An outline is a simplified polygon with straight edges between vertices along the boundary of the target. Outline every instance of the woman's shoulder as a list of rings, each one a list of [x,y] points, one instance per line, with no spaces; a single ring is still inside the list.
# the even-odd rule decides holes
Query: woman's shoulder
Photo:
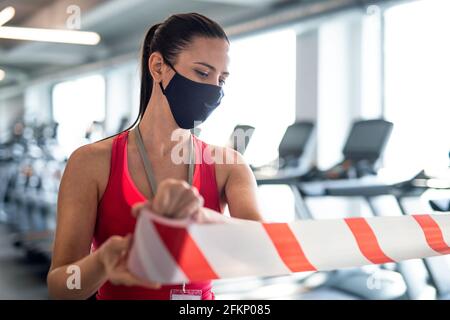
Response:
[[[111,154],[113,142],[115,136],[78,147],[75,151],[73,151],[68,160],[66,168],[70,168],[77,171],[80,174],[85,175],[96,180],[101,184],[105,179],[107,180],[109,175]]]
[[[203,145],[202,153],[202,157],[201,161],[205,161],[207,164],[214,164],[215,170],[218,175],[227,178],[231,172],[237,167],[236,164],[242,164],[246,165],[246,162],[243,156],[237,151],[227,146],[222,146],[214,144],[207,143],[197,138]]]
[[[95,183],[98,193],[98,201],[100,201],[107,186],[110,174],[111,157],[114,139],[119,135],[116,135],[111,137],[95,142],[84,145],[76,149],[71,155],[68,160],[65,171],[69,171],[67,175],[69,180],[75,183]]]
[[[93,162],[97,162],[98,160],[107,159],[111,153],[113,142],[115,136],[106,139],[91,143],[81,146],[74,150],[69,159],[72,159],[78,161]]]

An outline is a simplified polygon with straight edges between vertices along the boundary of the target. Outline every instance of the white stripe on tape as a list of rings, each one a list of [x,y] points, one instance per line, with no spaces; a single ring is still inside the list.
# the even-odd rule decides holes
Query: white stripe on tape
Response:
[[[437,254],[429,247],[422,229],[412,216],[393,216],[393,217],[366,219],[376,235],[381,248],[386,255],[396,261],[400,261],[420,257],[425,257],[435,255]]]
[[[193,225],[188,228],[189,232],[216,273],[222,278],[232,277],[237,274],[241,276],[260,276],[265,275],[269,272],[275,274],[285,274],[291,272],[283,263],[261,224],[249,221],[243,221],[239,224],[199,225]],[[261,263],[262,260],[267,263]]]
[[[153,224],[148,221],[145,223],[138,223],[136,226],[135,235],[145,235],[145,239],[152,239],[149,241],[143,241],[140,239],[135,237],[133,243],[133,247],[130,253],[130,258],[128,261],[133,263],[132,265],[128,264],[129,268],[133,269],[136,274],[137,275],[144,279],[170,279],[170,283],[181,283],[189,280],[178,266],[176,262],[166,249]],[[139,264],[145,265],[145,267],[139,266]]]
[[[344,268],[352,266],[360,266],[372,263],[365,258],[359,249],[357,244],[350,230],[343,220],[323,220],[308,220],[295,222],[289,225],[294,234],[312,265],[321,270],[326,270],[333,266],[332,268]],[[335,259],[338,255],[339,259]]]

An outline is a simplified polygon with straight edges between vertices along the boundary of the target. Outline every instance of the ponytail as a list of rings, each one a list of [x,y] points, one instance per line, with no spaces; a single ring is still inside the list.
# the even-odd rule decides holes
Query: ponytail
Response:
[[[154,37],[156,32],[158,28],[161,24],[159,23],[152,26],[148,31],[145,37],[143,44],[141,56],[142,56],[141,63],[141,79],[140,96],[139,119],[143,115],[146,109],[152,93],[153,83],[153,79],[150,73],[149,68],[149,58],[152,52],[153,52],[152,47]]]

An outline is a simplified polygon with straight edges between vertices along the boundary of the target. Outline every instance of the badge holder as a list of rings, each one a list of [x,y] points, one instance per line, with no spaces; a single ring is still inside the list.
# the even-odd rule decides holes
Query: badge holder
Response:
[[[185,283],[183,283],[182,289],[172,289],[170,292],[170,300],[202,300],[202,290],[186,290],[185,287]]]

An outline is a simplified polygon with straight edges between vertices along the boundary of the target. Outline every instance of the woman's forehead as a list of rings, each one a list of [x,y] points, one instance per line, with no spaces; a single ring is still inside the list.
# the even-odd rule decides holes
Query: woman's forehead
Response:
[[[224,39],[215,38],[195,37],[188,47],[185,48],[180,54],[179,58],[185,62],[202,62],[213,66],[221,72],[228,72],[227,68],[229,63],[229,43]]]

